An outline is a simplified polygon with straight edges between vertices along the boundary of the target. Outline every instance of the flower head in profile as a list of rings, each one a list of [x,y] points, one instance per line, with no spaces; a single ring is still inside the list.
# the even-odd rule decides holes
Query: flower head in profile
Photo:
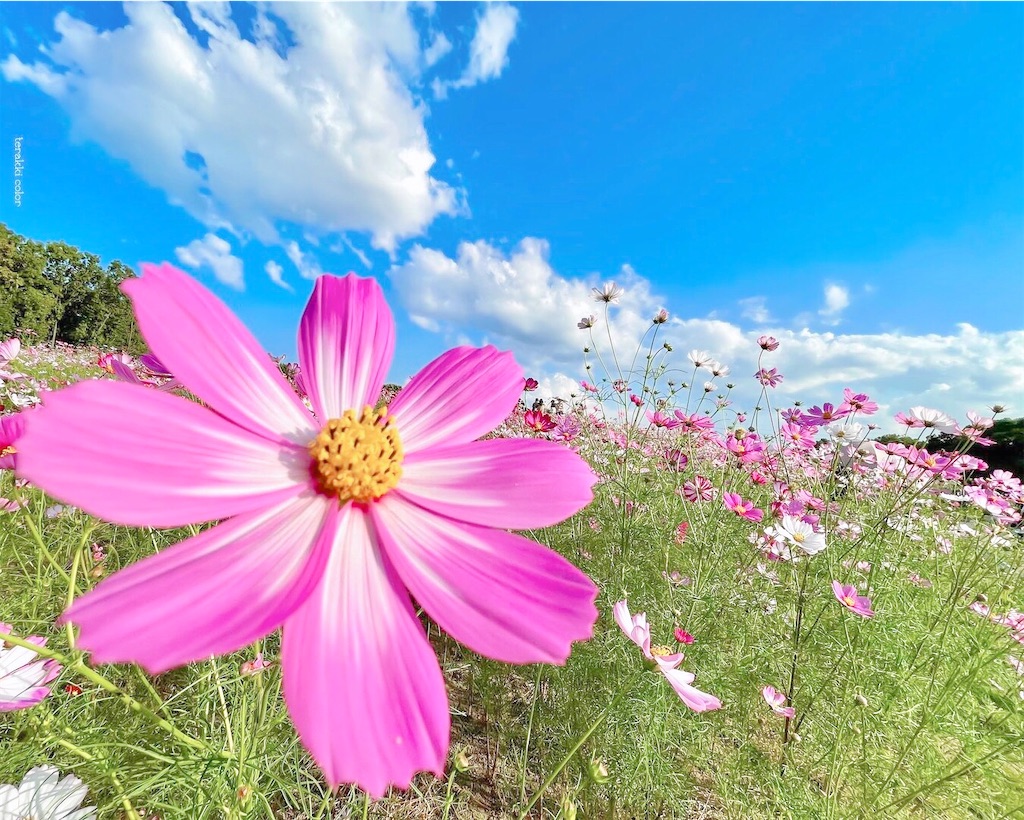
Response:
[[[768,335],[761,335],[757,341],[758,344],[763,350],[771,352],[779,348],[779,342],[775,337]]]
[[[539,384],[537,380],[533,378],[527,377],[524,382],[524,392],[530,392],[534,391],[538,388]]]
[[[905,418],[911,422],[907,426],[931,429],[941,433],[953,433],[957,428],[956,422],[949,416],[941,411],[921,406],[911,407]]]
[[[49,765],[33,768],[27,772],[18,786],[0,784],[0,817],[4,820],[90,820],[98,815],[95,807],[80,808],[87,795],[87,788],[81,780],[73,775],[68,775],[62,778],[58,769]]]
[[[795,717],[795,708],[791,706],[786,706],[786,695],[782,692],[777,691],[774,687],[767,685],[761,690],[763,698],[775,713],[781,716],[791,719]]]
[[[655,315],[652,320],[652,324],[662,324],[668,321],[669,317],[668,311],[662,307]]]
[[[377,281],[351,276],[318,278],[298,328],[298,353],[309,409],[238,318],[199,282],[168,265],[143,266],[144,275],[122,283],[152,353],[203,403],[113,380],[86,381],[48,395],[42,408],[33,411],[19,444],[19,473],[60,500],[121,525],[169,528],[215,521],[220,523],[113,575],[70,605],[63,618],[80,626],[79,646],[91,651],[94,663],[135,662],[152,673],[238,649],[283,626],[281,665],[285,700],[296,730],[331,784],[355,783],[376,798],[393,785],[406,789],[417,771],[442,772],[449,742],[449,708],[441,670],[411,600],[453,637],[485,656],[510,663],[565,662],[573,641],[589,638],[596,617],[594,584],[560,555],[509,530],[545,527],[566,518],[590,502],[595,477],[582,458],[561,444],[537,439],[480,439],[508,418],[524,387],[524,374],[510,355],[491,348],[456,347],[425,366],[387,406],[377,404],[394,351],[394,321]]]
[[[0,416],[0,470],[7,469],[15,469],[17,465],[18,440],[23,433],[28,410],[24,410],[16,413]]]
[[[20,710],[31,707],[39,703],[50,694],[50,688],[46,685],[58,676],[62,667],[53,660],[39,658],[37,653],[26,647],[0,642],[0,712]],[[41,647],[46,644],[46,638],[33,635],[25,639],[30,643]],[[0,632],[9,635],[13,634],[12,626],[0,622]]]
[[[874,612],[871,608],[871,602],[869,598],[859,595],[856,587],[851,585],[847,586],[842,585],[838,580],[833,580],[832,587],[835,596],[837,600],[853,613],[866,618],[870,618],[874,616]]]
[[[709,351],[693,349],[687,355],[696,368],[701,368],[710,365],[714,360]]]
[[[640,648],[645,658],[653,662],[659,672],[663,674],[685,705],[695,712],[702,712],[720,709],[722,704],[719,699],[692,686],[696,675],[677,668],[684,659],[683,653],[674,653],[667,647],[651,645],[650,630],[645,613],[630,614],[626,599],[615,603],[613,611],[616,622],[629,639]]]
[[[596,322],[596,317],[592,315],[584,317],[576,324],[579,329],[586,329],[593,328]]]
[[[617,302],[623,293],[623,289],[612,282],[606,284],[601,288],[592,288],[593,299],[598,302],[609,303]]]

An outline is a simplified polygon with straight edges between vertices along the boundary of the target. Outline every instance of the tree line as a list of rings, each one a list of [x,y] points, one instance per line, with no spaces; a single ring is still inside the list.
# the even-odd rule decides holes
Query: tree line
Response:
[[[138,330],[130,302],[119,290],[120,283],[135,274],[128,266],[115,259],[104,268],[97,256],[63,242],[40,242],[21,236],[0,222],[0,340],[16,334],[31,336],[35,340],[125,350],[136,354],[147,350]]]

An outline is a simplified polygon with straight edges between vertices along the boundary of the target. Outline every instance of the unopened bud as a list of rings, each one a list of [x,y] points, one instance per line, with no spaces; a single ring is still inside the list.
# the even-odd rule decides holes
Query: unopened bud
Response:
[[[590,777],[596,784],[600,785],[608,782],[610,775],[608,770],[602,758],[594,758],[589,762],[588,772]]]
[[[454,764],[456,771],[462,773],[468,770],[470,765],[470,757],[465,750],[461,750],[455,755]]]
[[[577,816],[577,806],[574,800],[567,795],[562,798],[560,802],[560,816],[566,820],[575,820]]]
[[[243,784],[237,788],[237,795],[239,802],[243,803],[243,804],[248,802],[253,793],[252,788],[248,785]]]
[[[868,707],[868,700],[860,693],[856,694],[854,699],[856,704],[862,707]]]

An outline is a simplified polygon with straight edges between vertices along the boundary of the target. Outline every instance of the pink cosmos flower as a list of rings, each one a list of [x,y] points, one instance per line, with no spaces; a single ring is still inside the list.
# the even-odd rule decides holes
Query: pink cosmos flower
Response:
[[[25,420],[29,411],[25,410],[17,413],[0,416],[0,470],[7,469],[15,469],[17,465],[18,441],[24,432]]]
[[[690,526],[687,521],[683,521],[677,526],[674,539],[676,544],[681,546],[684,542]]]
[[[766,369],[762,368],[755,374],[755,378],[764,386],[774,388],[783,381],[783,375],[778,372],[777,368]]]
[[[770,352],[776,350],[779,346],[779,342],[775,337],[767,335],[761,335],[757,341],[758,345],[764,350]]]
[[[870,400],[866,394],[860,393],[855,394],[850,388],[844,388],[844,401],[840,406],[840,410],[844,410],[848,413],[860,413],[864,415],[871,415],[878,411],[879,407],[877,403]]]
[[[723,497],[723,501],[726,508],[732,511],[738,516],[756,522],[760,522],[763,518],[764,514],[762,510],[755,507],[753,502],[744,501],[740,495],[735,493],[724,493]]]
[[[658,410],[653,412],[647,410],[646,417],[652,426],[668,429],[672,429],[679,426],[680,422],[666,412]]]
[[[655,662],[658,671],[664,675],[685,705],[694,711],[701,712],[720,709],[722,704],[719,699],[697,689],[691,685],[695,678],[694,674],[677,668],[684,658],[683,653],[674,653],[666,647],[651,645],[650,631],[645,612],[630,616],[627,601],[623,600],[615,604],[613,611],[616,622],[629,639],[639,647],[647,659]]]
[[[537,432],[548,432],[555,429],[556,425],[552,420],[549,414],[544,413],[540,411],[529,410],[524,413],[524,423],[526,427]]]
[[[834,593],[837,600],[855,614],[868,618],[873,617],[875,613],[871,610],[871,602],[869,598],[857,595],[857,590],[855,586],[844,586],[837,580],[833,580],[832,587]]]
[[[595,475],[578,455],[560,444],[534,439],[479,439],[506,419],[525,385],[511,354],[462,346],[443,354],[415,375],[387,408],[374,409],[392,358],[395,324],[377,282],[352,275],[319,277],[300,323],[297,348],[312,411],[305,407],[278,369],[235,315],[199,282],[166,264],[143,266],[144,277],[122,283],[149,347],[205,406],[166,393],[113,381],[87,381],[51,394],[29,419],[19,447],[19,473],[49,493],[118,524],[167,528],[212,521],[221,523],[115,574],[75,601],[63,617],[81,627],[79,643],[97,663],[136,662],[152,673],[241,648],[283,625],[281,666],[285,701],[301,739],[333,786],[352,781],[377,798],[392,784],[405,789],[420,769],[442,773],[449,740],[449,708],[441,671],[412,604],[411,597],[448,633],[482,655],[511,663],[564,662],[574,641],[590,638],[596,616],[594,583],[554,551],[506,530],[550,526],[590,503]]]
[[[715,494],[715,489],[711,480],[698,474],[693,480],[684,482],[680,492],[683,498],[692,503],[713,501]]]
[[[791,706],[785,706],[786,700],[786,695],[769,685],[764,687],[761,691],[764,699],[776,714],[791,719],[795,716],[795,708]]]
[[[680,627],[676,627],[673,633],[675,640],[679,643],[686,645],[692,645],[695,641],[695,637]]]
[[[639,407],[643,407],[643,401],[641,397],[635,394],[630,394],[630,400],[635,406]]]
[[[539,385],[538,381],[536,379],[527,377],[524,382],[524,392],[531,392],[537,389]]]
[[[837,409],[832,403],[826,402],[820,407],[816,406],[811,408],[803,414],[800,421],[804,426],[811,427],[824,426],[831,422],[836,421],[848,415],[849,411],[843,410],[841,406]]]
[[[271,667],[274,664],[265,660],[261,651],[253,660],[243,662],[240,667],[240,676],[245,677],[249,677],[255,675],[264,670]]]
[[[21,340],[15,336],[1,343],[0,344],[0,369],[4,368],[19,355],[21,348]]]
[[[19,710],[31,707],[42,701],[52,691],[46,685],[58,676],[62,667],[54,661],[38,659],[37,653],[28,648],[0,642],[0,712]],[[33,635],[25,639],[36,646],[45,646],[47,638]],[[12,626],[0,622],[0,631],[8,635],[13,634]]]

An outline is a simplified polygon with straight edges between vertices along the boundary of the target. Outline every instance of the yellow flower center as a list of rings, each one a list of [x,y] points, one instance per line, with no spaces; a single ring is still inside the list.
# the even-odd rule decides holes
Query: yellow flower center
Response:
[[[16,448],[12,444],[0,449],[0,457],[3,457],[14,454],[17,452]]]
[[[793,540],[797,543],[803,543],[806,537],[804,533],[800,532],[797,532],[792,534]]]
[[[312,460],[312,472],[321,492],[329,496],[336,496],[343,505],[349,500],[364,503],[380,498],[397,485],[402,473],[401,464],[405,456],[397,430],[386,418],[387,407],[376,410],[366,405],[358,418],[355,410],[346,410],[342,417],[329,420],[316,438],[307,446]]]
[[[668,656],[674,654],[672,649],[666,646],[662,645],[656,645],[652,646],[650,650],[652,655],[657,656]]]
[[[845,596],[843,599],[844,604],[848,606],[848,607],[852,607],[856,606],[857,602],[856,598],[852,596]]]

